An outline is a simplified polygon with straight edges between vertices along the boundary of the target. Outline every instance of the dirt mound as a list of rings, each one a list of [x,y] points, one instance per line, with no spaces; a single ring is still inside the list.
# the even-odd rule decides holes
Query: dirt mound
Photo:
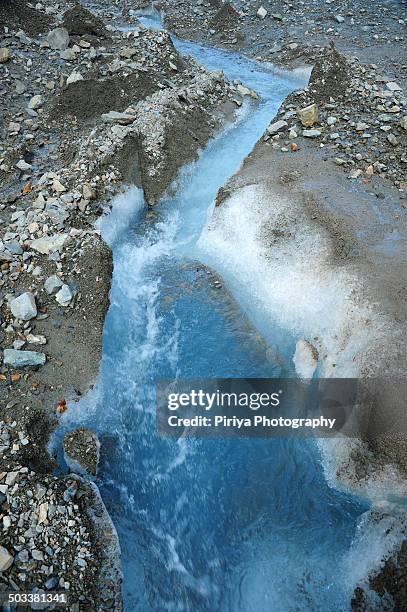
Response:
[[[350,69],[346,60],[336,49],[332,42],[329,47],[325,49],[322,57],[316,61],[315,65],[312,71],[309,83],[309,90],[316,102],[328,102],[330,98],[337,99],[343,96],[350,84],[351,80]]]
[[[52,22],[52,20],[48,15],[29,6],[26,0],[0,0],[0,27],[6,26],[13,30],[23,29],[26,34],[34,36],[49,30]]]
[[[91,79],[76,82],[67,86],[57,98],[49,114],[50,120],[57,120],[61,117],[71,116],[82,122],[86,122],[98,117],[102,114],[112,110],[123,111],[132,103],[134,104],[151,94],[157,89],[156,81],[150,76],[144,73],[135,73],[127,76],[121,74],[101,80]]]
[[[227,3],[222,6],[215,15],[211,21],[212,27],[218,30],[226,29],[235,27],[235,26],[239,19],[239,14],[235,8],[231,3]]]
[[[110,38],[103,22],[89,11],[78,4],[71,9],[65,12],[62,26],[63,25],[71,36],[78,36],[82,37],[91,36],[106,40]]]

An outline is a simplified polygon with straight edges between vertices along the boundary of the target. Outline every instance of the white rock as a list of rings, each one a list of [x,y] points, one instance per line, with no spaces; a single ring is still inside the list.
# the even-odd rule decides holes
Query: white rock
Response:
[[[273,123],[268,126],[266,131],[268,135],[273,135],[279,132],[284,129],[288,126],[287,122],[283,120],[280,120]]]
[[[60,58],[67,61],[72,61],[76,59],[76,54],[74,50],[69,48],[65,50],[60,52]]]
[[[305,379],[312,378],[316,370],[318,363],[318,351],[312,344],[305,340],[299,340],[296,345],[295,355],[294,353],[293,361],[297,375],[301,378]]]
[[[84,79],[82,75],[78,72],[77,71],[73,71],[69,76],[66,81],[67,85],[80,81],[83,81]]]
[[[70,288],[67,284],[63,284],[61,288],[56,295],[56,300],[61,306],[66,307],[68,306],[71,301],[73,297],[73,294]]]
[[[14,317],[20,320],[27,321],[37,316],[37,308],[35,298],[33,294],[29,292],[25,292],[15,299],[11,301],[10,306],[11,311]]]
[[[38,335],[28,334],[26,338],[28,343],[31,344],[35,344],[44,345],[48,342],[47,341],[46,337],[42,335]]]
[[[42,106],[43,102],[42,97],[41,95],[34,95],[30,100],[28,104],[28,108],[33,110],[37,109]]]
[[[114,111],[109,111],[111,112],[102,114],[102,120],[107,123],[118,123],[124,125],[128,124],[133,123],[136,118],[135,115]]]
[[[1,546],[0,547],[0,572],[3,572],[10,568],[13,563],[14,559],[14,558],[5,547]]]
[[[50,253],[62,249],[69,237],[67,234],[56,234],[52,236],[47,236],[31,241],[31,248],[36,251],[40,253],[48,255]]]
[[[62,280],[56,275],[51,275],[53,276],[48,277],[45,282],[44,285],[45,290],[49,296],[57,292],[62,286],[64,284]]]
[[[47,36],[47,41],[51,49],[63,51],[69,46],[69,42],[70,40],[68,31],[65,28],[61,27],[60,28],[56,28],[50,31]]]
[[[26,171],[31,169],[32,168],[31,164],[28,163],[23,160],[19,160],[19,161],[16,165],[17,169],[18,168],[22,171]]]
[[[320,136],[322,132],[316,129],[311,129],[309,130],[303,130],[303,136],[307,138],[316,138]]]
[[[257,16],[262,19],[264,19],[268,13],[267,10],[262,6],[261,5],[257,12]]]
[[[400,86],[395,82],[388,82],[386,85],[387,89],[392,92],[398,91],[402,91],[402,87]]]

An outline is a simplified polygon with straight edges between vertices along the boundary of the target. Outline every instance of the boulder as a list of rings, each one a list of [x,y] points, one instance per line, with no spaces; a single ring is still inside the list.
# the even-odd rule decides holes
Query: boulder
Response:
[[[264,19],[267,15],[267,10],[262,6],[261,5],[257,12],[257,16],[261,19]]]
[[[63,27],[59,27],[54,29],[49,32],[46,39],[51,49],[62,51],[68,48],[70,39],[67,29]]]
[[[35,298],[33,294],[29,292],[25,292],[10,302],[10,308],[12,313],[15,318],[24,321],[29,321],[37,316],[37,308]]]
[[[43,103],[42,96],[40,95],[34,95],[30,100],[28,104],[28,108],[32,110],[35,110],[41,107]]]

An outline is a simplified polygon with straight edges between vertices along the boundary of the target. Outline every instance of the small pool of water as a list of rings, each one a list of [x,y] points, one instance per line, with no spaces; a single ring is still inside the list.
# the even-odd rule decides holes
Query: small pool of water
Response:
[[[353,583],[347,559],[360,517],[368,505],[327,485],[317,447],[313,441],[284,439],[162,440],[155,435],[155,382],[156,378],[253,377],[294,376],[292,368],[293,339],[276,325],[266,343],[238,305],[238,289],[233,297],[215,285],[213,273],[200,263],[196,244],[210,214],[216,192],[235,171],[256,142],[288,93],[304,84],[304,77],[288,74],[229,53],[177,41],[180,52],[193,54],[199,62],[242,82],[259,93],[261,102],[247,106],[239,121],[210,143],[197,161],[182,171],[175,196],[162,199],[153,222],[147,213],[141,192],[132,188],[116,200],[111,214],[101,221],[102,232],[114,251],[114,271],[111,304],[105,323],[102,364],[98,383],[79,405],[71,406],[62,429],[80,425],[98,431],[102,444],[101,466],[98,481],[104,500],[118,530],[122,549],[125,611],[254,612],[320,610],[336,612],[349,609]]]

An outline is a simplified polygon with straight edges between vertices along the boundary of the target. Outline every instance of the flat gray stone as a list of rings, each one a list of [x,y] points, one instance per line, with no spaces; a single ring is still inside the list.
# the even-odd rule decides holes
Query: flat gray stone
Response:
[[[11,349],[4,349],[4,364],[9,365],[15,368],[30,367],[37,366],[41,366],[45,364],[46,360],[46,354],[33,351],[27,351]]]
[[[102,120],[107,123],[118,123],[122,125],[126,125],[134,122],[135,116],[127,113],[123,113],[115,111],[111,111],[108,113],[102,114]]]
[[[287,122],[283,120],[280,120],[273,123],[268,126],[266,131],[268,135],[273,135],[279,132],[284,129],[288,126]]]
[[[320,136],[321,134],[322,133],[318,130],[314,129],[309,129],[311,130],[304,130],[303,132],[303,136],[307,138],[315,138]]]
[[[69,237],[67,234],[56,234],[52,236],[47,236],[33,240],[31,243],[31,248],[36,251],[40,253],[48,255],[50,253],[61,249]]]

